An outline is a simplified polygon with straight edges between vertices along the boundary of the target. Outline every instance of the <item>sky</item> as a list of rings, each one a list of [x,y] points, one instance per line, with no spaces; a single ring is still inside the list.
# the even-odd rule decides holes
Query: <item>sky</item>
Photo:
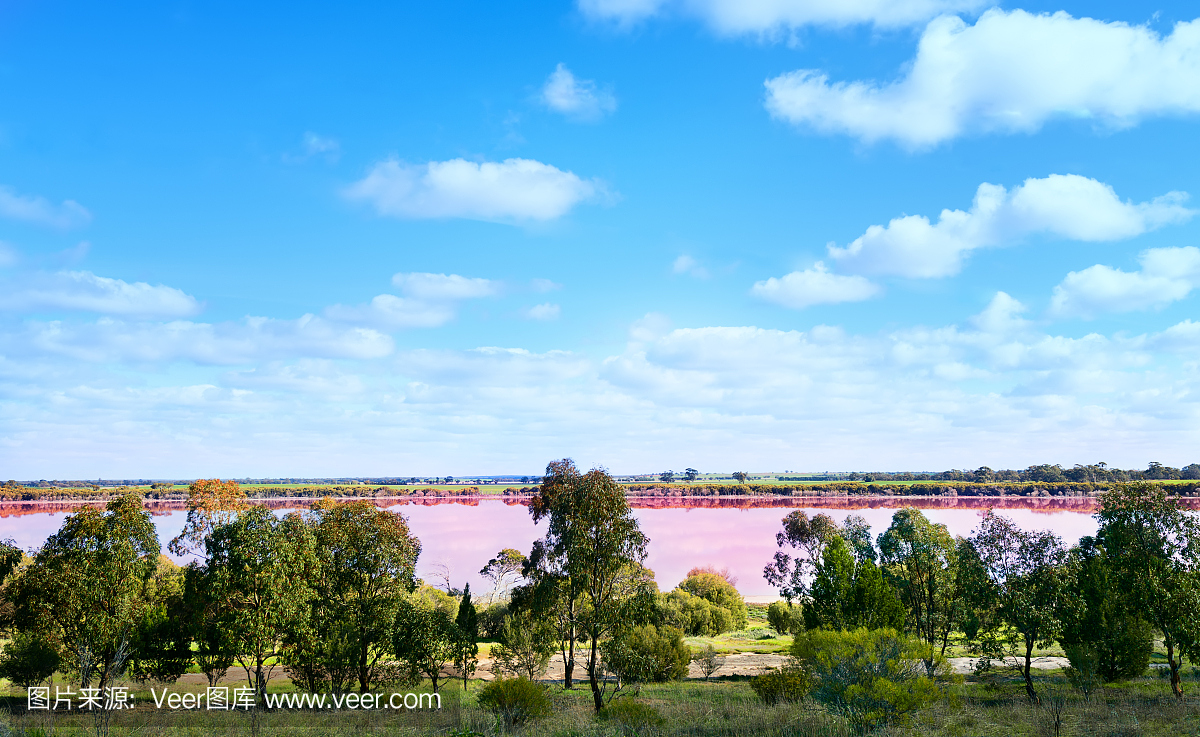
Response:
[[[1194,5],[1081,2],[990,5],[976,0],[587,0],[535,3],[96,3],[0,1],[0,477],[22,479],[535,474],[556,457],[625,474],[664,470],[929,470],[1106,462],[1121,467],[1200,462],[1200,237],[1200,22]]]

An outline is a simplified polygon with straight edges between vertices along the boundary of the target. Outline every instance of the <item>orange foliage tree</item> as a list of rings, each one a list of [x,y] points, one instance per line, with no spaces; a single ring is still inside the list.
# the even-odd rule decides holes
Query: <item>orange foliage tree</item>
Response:
[[[183,529],[179,535],[170,541],[168,546],[171,552],[179,556],[194,554],[203,555],[204,541],[216,525],[223,524],[236,518],[239,513],[247,508],[246,494],[235,480],[223,481],[219,479],[199,479],[188,487],[187,518]]]

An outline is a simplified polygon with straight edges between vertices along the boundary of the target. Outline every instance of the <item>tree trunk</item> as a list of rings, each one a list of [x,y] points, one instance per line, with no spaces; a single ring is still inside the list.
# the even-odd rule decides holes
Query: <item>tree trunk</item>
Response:
[[[363,643],[360,648],[358,673],[358,677],[360,688],[360,693],[369,693],[368,644]]]
[[[564,663],[564,684],[566,689],[571,689],[573,685],[573,673],[575,662],[575,648],[576,632],[573,622],[569,629],[569,636],[567,657]]]
[[[1023,672],[1027,694],[1032,702],[1036,704],[1041,704],[1040,699],[1033,685],[1031,670],[1032,653],[1034,645],[1034,640],[1026,637],[1026,649]]]
[[[1168,636],[1164,638],[1167,651],[1167,660],[1170,672],[1170,683],[1173,695],[1178,699],[1183,699],[1183,694],[1180,681],[1180,662],[1175,658],[1174,651],[1174,639]]]
[[[598,713],[603,707],[603,697],[597,675],[597,637],[591,636],[591,649],[589,659],[589,678],[593,696],[595,709]]]

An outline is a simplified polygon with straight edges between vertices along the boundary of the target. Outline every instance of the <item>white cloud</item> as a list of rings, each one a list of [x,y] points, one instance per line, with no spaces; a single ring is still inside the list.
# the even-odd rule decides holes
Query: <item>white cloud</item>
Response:
[[[133,323],[106,318],[90,324],[70,324],[58,321],[32,324],[16,339],[32,352],[68,357],[91,362],[164,363],[180,361],[214,365],[232,365],[294,357],[373,359],[389,355],[394,349],[393,338],[369,328],[342,326],[311,314],[294,320],[248,317],[241,321],[210,324],[185,321],[158,323]]]
[[[530,284],[532,289],[537,292],[542,293],[562,289],[562,285],[551,280],[540,278],[536,278],[531,280]]]
[[[999,185],[984,183],[979,186],[970,211],[943,209],[936,224],[924,216],[912,215],[895,218],[886,226],[874,225],[844,248],[830,245],[828,254],[843,268],[855,273],[897,275],[916,278],[944,277],[958,273],[971,250],[1006,245],[1028,236],[1042,234],[1080,241],[1109,241],[1133,237],[1166,224],[1183,222],[1194,216],[1196,211],[1183,206],[1187,193],[1171,192],[1145,203],[1123,202],[1109,185],[1077,175],[1052,175],[1042,179],[1031,178],[1009,191]]]
[[[527,309],[523,312],[528,319],[540,321],[548,321],[558,319],[561,313],[560,305],[551,303],[542,303]]]
[[[462,218],[492,221],[546,221],[563,216],[576,205],[602,192],[604,188],[598,180],[585,180],[572,173],[534,160],[513,158],[500,162],[477,163],[460,159],[416,165],[390,160],[375,165],[365,178],[346,188],[345,193],[349,199],[368,202],[381,215],[409,218]]]
[[[629,332],[630,340],[636,342],[649,342],[657,339],[671,330],[671,321],[665,314],[650,312],[632,323]]]
[[[92,220],[92,214],[75,200],[66,200],[59,205],[55,205],[43,197],[22,195],[17,194],[11,187],[0,186],[0,217],[36,223],[62,229],[84,226]]]
[[[564,64],[559,63],[542,88],[541,101],[550,109],[578,120],[595,121],[615,111],[617,106],[616,98],[609,92],[598,89],[594,81],[577,79]]]
[[[792,309],[801,309],[815,305],[862,301],[877,296],[882,290],[862,276],[847,276],[830,273],[822,262],[817,262],[812,268],[801,271],[795,271],[778,278],[774,277],[754,283],[750,293],[761,299]]]
[[[1003,291],[996,293],[988,305],[982,312],[971,319],[971,323],[979,330],[984,333],[995,334],[1005,334],[1029,329],[1031,322],[1019,316],[1027,311],[1027,307]]]
[[[320,135],[311,131],[306,131],[302,138],[302,153],[298,154],[284,153],[282,158],[285,163],[296,164],[302,163],[320,155],[329,163],[337,162],[341,154],[340,142],[333,138]]]
[[[415,273],[397,273],[392,278],[392,283],[408,296],[417,299],[433,301],[471,299],[492,296],[499,292],[500,286],[498,282],[482,278],[465,277],[455,274]]]
[[[499,282],[482,278],[465,277],[457,274],[407,273],[402,272],[393,275],[392,282],[405,296],[401,297],[389,294],[375,296],[369,304],[354,306],[334,305],[326,308],[325,315],[331,319],[343,322],[362,323],[389,330],[438,327],[451,321],[456,316],[456,302],[498,295],[502,286]]]
[[[140,317],[184,317],[193,315],[201,311],[201,305],[196,299],[178,289],[162,285],[154,286],[144,282],[129,283],[122,280],[98,276],[88,271],[71,271],[52,274],[24,275],[19,283],[9,285],[0,296],[0,310],[27,312],[43,310],[62,310],[95,312],[112,315]]]
[[[1200,285],[1200,250],[1195,247],[1149,249],[1140,255],[1141,271],[1127,272],[1104,265],[1096,265],[1077,272],[1070,272],[1054,290],[1049,311],[1053,317],[1080,317],[1089,319],[1104,313],[1123,312],[1159,308],[1183,298]]]
[[[696,278],[707,279],[710,275],[707,269],[700,265],[694,258],[689,255],[683,254],[676,258],[672,265],[672,273],[679,275],[684,274],[692,276]]]
[[[926,147],[964,134],[1034,132],[1051,119],[1089,119],[1108,127],[1129,127],[1148,117],[1200,113],[1200,88],[1194,81],[1200,74],[1200,21],[1177,24],[1170,36],[1162,37],[1148,27],[1073,17],[1062,11],[1051,15],[993,9],[984,13],[972,27],[953,15],[935,18],[924,31],[915,58],[896,82],[831,82],[826,74],[812,68],[784,74],[767,81],[767,109],[778,118],[823,132],[844,133],[869,142],[889,138],[911,147]]]
[[[628,25],[651,17],[670,13],[698,17],[719,32],[730,34],[751,33],[764,34],[811,25],[843,26],[857,24],[872,24],[885,27],[903,26],[925,21],[940,14],[975,10],[987,4],[978,0],[579,0],[579,9],[592,18]]]

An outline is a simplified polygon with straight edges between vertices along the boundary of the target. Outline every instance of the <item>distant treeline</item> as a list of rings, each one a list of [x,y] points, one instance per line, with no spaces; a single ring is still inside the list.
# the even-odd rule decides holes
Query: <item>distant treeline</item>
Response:
[[[169,484],[154,484],[148,487],[103,487],[93,486],[71,487],[27,487],[11,480],[0,487],[0,501],[104,501],[132,491],[149,500],[187,500],[188,488],[176,488]],[[475,496],[481,493],[477,486],[460,487],[449,490],[433,488],[408,488],[398,489],[394,487],[355,485],[312,485],[310,486],[246,488],[247,496],[252,499],[347,497],[362,498],[400,496],[444,497],[451,496]]]
[[[953,469],[936,473],[885,472],[851,473],[844,478],[851,481],[950,481],[984,483],[997,482],[1088,482],[1124,482],[1152,480],[1200,480],[1200,464],[1191,464],[1178,469],[1155,462],[1151,462],[1146,470],[1112,468],[1103,463],[1088,465],[1076,465],[1070,468],[1055,464],[1036,465],[1020,470],[994,470],[986,466],[973,470],[963,470]],[[780,480],[803,480],[799,477],[780,477]]]

